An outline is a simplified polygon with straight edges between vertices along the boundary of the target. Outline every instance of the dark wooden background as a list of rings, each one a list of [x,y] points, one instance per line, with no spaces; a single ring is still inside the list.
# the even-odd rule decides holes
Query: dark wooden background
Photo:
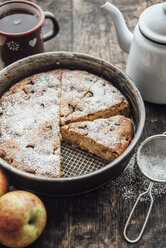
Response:
[[[143,236],[140,242],[136,244],[128,244],[124,239],[122,234],[126,220],[138,194],[144,187],[144,183],[141,183],[142,187],[140,190],[140,184],[137,185],[137,179],[131,183],[131,188],[133,189],[132,183],[136,185],[132,197],[124,197],[124,190],[121,184],[123,182],[125,188],[125,182],[130,184],[131,179],[127,182],[128,178],[127,173],[123,172],[123,174],[113,182],[111,182],[103,187],[93,192],[81,196],[65,198],[51,198],[41,197],[47,209],[48,219],[46,227],[42,235],[34,244],[28,247],[37,248],[115,248],[166,248],[166,194],[162,193],[162,197],[156,197],[150,218]],[[100,6],[106,1],[100,0],[36,0],[35,2],[45,10],[53,12],[59,21],[60,27],[60,33],[53,39],[45,43],[45,51],[72,51],[85,53],[99,57],[107,61],[124,70],[126,65],[127,55],[119,47],[111,18],[108,13],[100,10]],[[150,135],[161,133],[166,130],[166,105],[156,105],[145,102],[146,110],[146,121],[144,130],[140,142]],[[144,9],[157,1],[153,0],[111,0],[122,12],[130,30],[133,31],[139,16]],[[133,220],[130,230],[136,237],[136,228],[141,227],[136,225],[136,223],[141,223],[146,212],[148,204],[142,202],[137,210],[136,215]],[[129,166],[136,166],[134,157]],[[49,22],[46,22],[44,30],[48,30]],[[139,174],[138,179],[144,181],[143,175]],[[126,190],[130,190],[130,185],[128,185]],[[157,189],[159,191],[160,185]],[[140,217],[138,221],[138,214]]]

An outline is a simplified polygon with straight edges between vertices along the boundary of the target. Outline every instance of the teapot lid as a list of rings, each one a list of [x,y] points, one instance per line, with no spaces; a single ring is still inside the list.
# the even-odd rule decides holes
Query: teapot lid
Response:
[[[166,45],[166,2],[163,3],[155,4],[146,9],[141,15],[139,19],[139,27],[142,34],[148,39],[154,42],[161,44]]]

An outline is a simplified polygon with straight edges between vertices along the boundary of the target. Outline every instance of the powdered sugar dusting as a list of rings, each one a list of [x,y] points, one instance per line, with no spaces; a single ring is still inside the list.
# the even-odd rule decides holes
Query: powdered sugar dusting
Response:
[[[103,79],[99,79],[89,90],[84,99],[84,101],[79,104],[78,109],[79,107],[81,108],[84,104],[84,108],[89,109],[88,107],[90,107],[90,110],[88,111],[95,111],[100,108],[107,108],[111,105],[113,105],[119,103],[120,99],[121,98],[123,97],[120,91],[119,91],[110,83]]]
[[[60,88],[59,73],[41,73],[43,74],[32,76],[32,82],[29,86],[29,80],[27,80],[27,84],[19,85],[13,93],[11,88],[11,94],[3,95],[1,102],[1,110],[3,114],[1,116],[1,126],[0,149],[3,150],[4,145],[15,144],[8,150],[7,159],[13,160],[13,155],[16,154],[13,164],[14,166],[36,174],[42,175],[57,176],[59,175],[60,159],[60,139],[59,134],[60,130],[59,125],[59,114],[60,92]]]
[[[85,71],[75,70],[64,70],[62,73],[62,88],[61,107],[61,116],[64,117],[73,112],[74,109],[79,102],[84,96],[85,94],[88,90],[96,81],[98,77],[92,74]]]
[[[147,189],[150,182],[147,178],[143,176],[143,175],[140,171],[136,161],[136,154],[134,154],[124,171],[115,180],[111,182],[111,185],[116,187],[117,194],[125,200],[132,199],[136,199],[140,193],[142,193]],[[154,199],[161,197],[166,194],[166,184],[164,183],[154,183],[152,190],[152,192]],[[139,200],[145,201],[149,201],[150,200],[143,197]]]
[[[15,167],[40,175],[46,175],[52,177],[60,176],[60,138],[59,115],[60,112],[59,105],[61,105],[61,114],[67,115],[75,109],[77,105],[81,107],[81,99],[85,99],[85,112],[92,111],[97,108],[104,109],[115,103],[127,102],[121,93],[107,81],[100,79],[96,76],[87,72],[83,71],[55,70],[55,71],[45,73],[37,74],[24,80],[12,87],[10,91],[5,94],[1,99],[0,110],[1,120],[0,124],[1,128],[0,145],[0,156]],[[110,142],[108,138],[107,139],[99,136],[97,131],[102,127],[94,126],[95,130],[89,132],[92,137],[96,136],[98,141],[103,140],[107,146]],[[117,148],[121,154],[122,151],[125,137],[121,133],[121,139]],[[116,146],[117,138],[116,133],[118,129],[118,123],[116,132],[111,136],[112,140],[112,144]],[[102,126],[104,137],[108,137],[106,129],[107,129],[108,123],[104,126]],[[67,108],[67,112],[63,113],[63,105],[65,110],[65,112]],[[112,127],[108,127],[112,129],[108,132],[114,132]],[[89,101],[90,97],[94,100]]]
[[[159,181],[164,180],[166,183],[166,136],[162,135],[158,136],[155,136],[143,145],[140,151],[139,160],[139,165],[141,166],[141,170],[148,176],[154,180]]]
[[[128,145],[132,137],[132,125],[131,120],[123,116],[117,115],[119,116],[115,116],[108,118],[110,119],[99,119],[92,121],[88,121],[72,123],[63,127],[72,130],[77,134],[77,133],[81,134],[86,137],[90,138],[94,141],[105,146],[106,148],[115,150],[119,155],[121,154]]]
[[[119,103],[120,99],[121,98],[123,97],[120,91],[114,87],[111,83],[108,82],[103,79],[100,79],[91,87],[82,102],[78,105],[78,109],[83,107],[85,109],[91,111],[89,112],[95,111],[102,108],[107,108],[112,105]]]
[[[118,89],[117,89],[109,82],[103,79],[98,79],[94,85],[92,85],[84,97],[77,106],[73,113],[70,114],[67,119],[69,120],[72,119],[77,118],[81,116],[85,116],[92,115],[93,112],[94,114],[99,111],[102,111],[111,107],[112,107],[117,104],[121,104],[123,100],[123,102],[127,105],[127,101]]]

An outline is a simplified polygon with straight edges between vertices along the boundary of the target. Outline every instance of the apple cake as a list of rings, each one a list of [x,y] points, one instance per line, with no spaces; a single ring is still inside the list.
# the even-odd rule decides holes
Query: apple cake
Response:
[[[50,177],[59,177],[62,175],[61,168],[61,139],[66,140],[70,142],[74,145],[87,150],[106,160],[111,161],[117,157],[124,151],[131,141],[133,133],[131,120],[128,118],[130,114],[130,107],[128,102],[121,92],[108,81],[85,71],[75,70],[58,69],[48,72],[39,73],[24,79],[12,86],[0,99],[0,157],[13,166],[23,171],[39,175]]]
[[[107,118],[114,115],[121,114],[127,116],[129,116],[130,110],[128,101],[126,99],[118,89],[114,87],[111,83],[106,80],[99,78],[98,78],[94,84],[89,88],[84,96],[72,110],[65,119],[61,120],[62,124],[67,124],[73,122],[89,120],[94,120],[100,118]]]
[[[85,71],[76,70],[70,71],[72,70],[63,70],[63,72],[61,78],[62,83],[61,106],[61,120],[65,120],[68,115],[73,112],[75,108],[86,93],[98,78],[98,77]]]
[[[2,158],[15,167],[21,170],[39,175],[42,175],[50,177],[56,177],[60,175],[60,123],[60,107],[59,109],[60,104],[61,84],[59,71],[54,71],[50,73],[41,73],[28,78],[16,84],[0,98],[0,116],[1,114],[0,123],[0,157]]]
[[[116,158],[121,155],[122,152],[126,149],[130,142],[132,137],[133,129],[131,119],[125,117],[120,115],[119,115],[104,119],[97,119],[93,121],[87,121],[71,123],[67,125],[62,126],[61,129],[62,138],[70,142],[74,146],[79,147],[92,153],[97,155],[105,160],[112,161]]]

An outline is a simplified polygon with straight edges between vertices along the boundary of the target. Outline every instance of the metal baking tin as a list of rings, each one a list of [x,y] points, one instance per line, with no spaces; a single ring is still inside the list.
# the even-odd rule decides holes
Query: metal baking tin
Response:
[[[14,63],[0,71],[0,90],[1,96],[12,85],[21,79],[39,72],[46,71],[57,68],[79,69],[88,71],[111,81],[122,93],[128,100],[131,106],[132,116],[135,126],[135,133],[132,142],[128,147],[117,159],[110,163],[107,163],[102,167],[96,170],[83,175],[72,176],[60,178],[50,178],[36,175],[25,172],[13,167],[2,159],[0,159],[0,165],[9,178],[10,183],[14,185],[18,188],[22,188],[37,193],[52,196],[65,196],[81,194],[95,189],[103,185],[118,176],[124,169],[127,165],[133,153],[133,150],[141,135],[143,130],[145,119],[145,110],[142,98],[138,90],[131,79],[122,71],[110,64],[98,58],[84,54],[68,52],[49,52],[28,57]]]

